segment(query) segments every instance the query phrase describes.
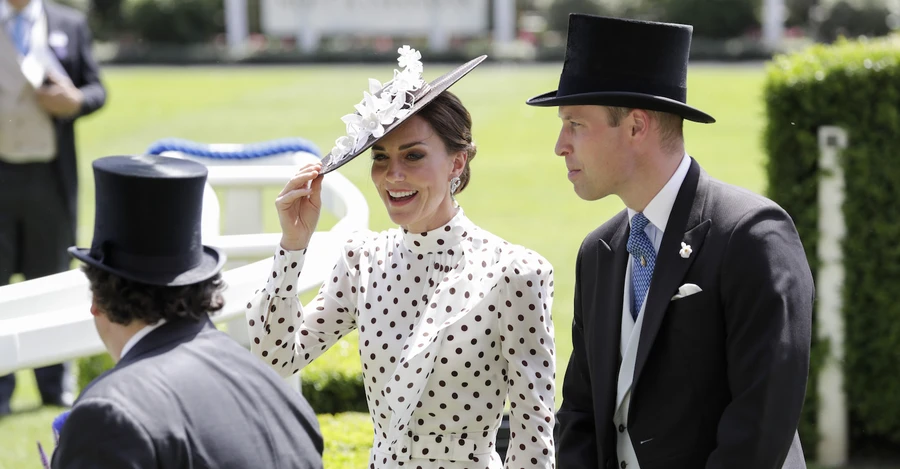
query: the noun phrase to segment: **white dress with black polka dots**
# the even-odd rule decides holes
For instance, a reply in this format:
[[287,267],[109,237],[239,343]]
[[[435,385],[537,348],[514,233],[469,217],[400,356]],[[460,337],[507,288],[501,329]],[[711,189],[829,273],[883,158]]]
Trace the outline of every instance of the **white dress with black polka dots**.
[[[359,343],[368,405],[375,432],[369,468],[480,469],[555,467],[554,442],[555,353],[552,319],[553,273],[551,264],[535,252],[511,244],[475,226],[460,210],[447,225],[425,233],[412,233],[401,229],[355,234],[347,242],[333,272],[312,302],[303,309],[294,290],[306,251],[276,251],[272,276],[247,306],[251,350],[284,376],[297,372],[352,330],[359,328]],[[493,446],[507,396],[510,402],[510,442],[505,465]]]

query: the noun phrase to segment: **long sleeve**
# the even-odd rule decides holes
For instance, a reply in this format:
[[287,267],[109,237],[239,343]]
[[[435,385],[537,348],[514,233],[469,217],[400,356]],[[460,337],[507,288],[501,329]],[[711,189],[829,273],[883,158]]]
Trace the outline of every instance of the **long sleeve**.
[[733,398],[724,411],[718,426],[717,446],[707,461],[706,469],[734,468],[780,469],[789,451],[799,420],[807,383],[811,334],[811,315],[814,292],[813,281],[800,240],[788,215],[778,208],[766,207],[747,214],[733,232],[723,264],[722,286],[726,315],[728,383]]
[[84,98],[79,116],[84,116],[92,113],[99,109],[105,104],[106,98],[106,90],[100,79],[99,67],[92,53],[92,36],[89,26],[86,21],[81,21],[78,27],[79,53],[81,57],[81,67],[82,75],[75,83],[83,94]]
[[581,300],[581,288],[580,283],[583,245],[577,256],[572,333],[573,348],[563,384],[563,399],[558,414],[560,424],[559,439],[559,467],[564,468],[596,468],[600,467],[596,445],[596,429],[594,419],[594,409],[591,383],[588,369],[583,326],[583,317],[584,313]]
[[505,300],[498,309],[501,324],[503,328],[501,338],[503,353],[508,365],[510,412],[510,442],[505,465],[508,469],[531,468],[555,468],[555,448],[553,438],[555,419],[555,377],[556,365],[554,331],[551,314],[553,291],[553,275],[552,266],[537,254],[528,251],[526,256],[514,263],[500,283],[505,290],[501,296]]
[[59,444],[53,453],[51,468],[56,469],[89,469],[103,467],[129,469],[148,469],[160,467],[153,441],[143,426],[123,409],[110,400],[93,398],[78,402],[72,410],[60,434]]
[[301,306],[297,293],[296,284],[305,260],[305,251],[288,251],[278,248],[273,261],[273,268],[264,288],[255,295],[248,304],[246,313],[252,352],[269,364],[281,375],[285,377],[297,372],[320,355],[340,339],[357,327],[356,319],[357,315],[356,300],[358,289],[358,269],[350,267],[348,260],[359,253],[353,245],[345,247],[331,274],[320,289],[315,299],[305,308]]

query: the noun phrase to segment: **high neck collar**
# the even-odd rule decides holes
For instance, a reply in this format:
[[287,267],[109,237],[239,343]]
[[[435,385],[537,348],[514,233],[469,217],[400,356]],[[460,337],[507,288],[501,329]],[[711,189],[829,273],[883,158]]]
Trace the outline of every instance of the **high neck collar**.
[[454,216],[447,224],[426,232],[411,232],[402,228],[403,236],[403,242],[410,251],[418,254],[441,253],[449,250],[459,245],[462,240],[470,236],[474,226],[469,219],[465,216],[461,207]]

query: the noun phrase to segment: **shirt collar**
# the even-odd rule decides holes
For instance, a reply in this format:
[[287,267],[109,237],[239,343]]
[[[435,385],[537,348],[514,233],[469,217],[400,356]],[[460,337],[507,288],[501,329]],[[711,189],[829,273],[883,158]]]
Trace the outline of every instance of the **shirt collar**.
[[[673,206],[677,197],[680,188],[685,178],[690,166],[690,157],[685,153],[679,165],[674,173],[666,184],[649,203],[643,212],[652,225],[662,232],[664,232]],[[631,219],[637,212],[628,207],[629,224]]]
[[158,328],[166,323],[166,319],[160,319],[158,322],[152,325],[148,325],[142,328],[127,341],[120,354],[120,360],[126,356],[127,352],[131,350],[139,341],[147,335],[154,330]]
[[452,254],[453,249],[465,239],[471,237],[474,225],[464,214],[463,209],[459,207],[457,212],[451,220],[444,225],[424,233],[414,232],[401,228],[404,245],[412,252],[418,254],[424,254],[448,252]]
[[[23,13],[26,19],[32,24],[35,22],[42,11],[42,0],[31,0],[28,5],[24,8]],[[14,12],[11,5],[9,4],[8,0],[0,0],[0,21],[5,22],[11,18]]]

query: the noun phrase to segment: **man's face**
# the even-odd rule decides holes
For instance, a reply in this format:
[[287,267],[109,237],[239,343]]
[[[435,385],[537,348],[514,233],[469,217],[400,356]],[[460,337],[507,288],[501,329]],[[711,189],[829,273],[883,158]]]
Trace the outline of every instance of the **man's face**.
[[617,194],[635,169],[629,143],[632,128],[630,115],[624,118],[617,127],[610,126],[608,110],[604,107],[593,105],[579,105],[577,106],[559,106],[559,114],[562,124],[555,150],[556,154],[564,157],[568,173],[568,179],[572,182],[576,194],[584,200],[598,200],[612,194]]

